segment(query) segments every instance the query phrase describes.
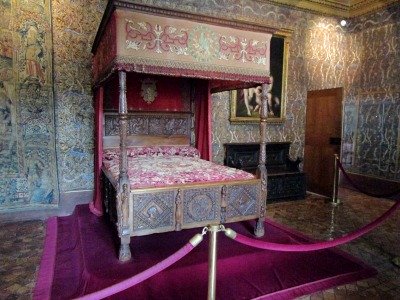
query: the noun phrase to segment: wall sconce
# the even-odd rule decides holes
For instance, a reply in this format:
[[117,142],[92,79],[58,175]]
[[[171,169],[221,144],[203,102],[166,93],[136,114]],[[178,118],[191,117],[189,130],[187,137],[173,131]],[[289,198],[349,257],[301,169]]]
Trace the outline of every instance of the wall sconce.
[[340,22],[340,24],[343,28],[344,27],[349,23],[344,19],[343,18]]

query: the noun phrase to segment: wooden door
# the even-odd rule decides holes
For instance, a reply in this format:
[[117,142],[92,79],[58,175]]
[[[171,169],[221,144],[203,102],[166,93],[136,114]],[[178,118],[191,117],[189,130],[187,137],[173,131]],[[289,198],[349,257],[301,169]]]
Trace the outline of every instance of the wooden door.
[[304,171],[306,173],[307,191],[312,192],[332,198],[334,171],[334,154],[340,154],[342,113],[342,88],[336,88],[327,90],[309,91],[307,95],[306,121],[305,138]]

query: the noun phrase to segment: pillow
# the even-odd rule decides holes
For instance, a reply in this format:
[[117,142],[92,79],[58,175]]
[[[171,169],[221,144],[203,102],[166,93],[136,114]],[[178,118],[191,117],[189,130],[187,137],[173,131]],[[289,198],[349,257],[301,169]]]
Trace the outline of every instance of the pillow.
[[128,151],[128,156],[133,157],[156,156],[169,156],[174,155],[190,157],[195,157],[200,158],[200,153],[196,148],[189,146],[151,146],[147,147],[132,147],[128,148],[127,153]]

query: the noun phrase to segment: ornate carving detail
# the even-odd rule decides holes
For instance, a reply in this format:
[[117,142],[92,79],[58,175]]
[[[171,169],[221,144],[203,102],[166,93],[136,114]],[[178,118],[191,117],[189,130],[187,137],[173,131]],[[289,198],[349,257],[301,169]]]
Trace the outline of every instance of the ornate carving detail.
[[144,117],[137,116],[137,117],[128,119],[128,133],[129,135],[140,134],[146,131],[149,125],[149,119]]
[[261,185],[262,183],[261,189],[262,193],[266,195],[265,193],[267,192],[267,170],[265,165],[259,165],[258,168],[257,173],[258,171],[258,176],[261,180]]
[[171,135],[175,134],[178,135],[188,135],[189,121],[188,119],[165,119],[165,121],[164,134]]
[[107,136],[114,135],[118,135],[119,131],[119,119],[117,115],[107,115],[106,113],[105,118],[105,123],[104,127],[105,135]]
[[[126,149],[127,131],[128,127],[127,116],[127,110],[126,87],[126,73],[123,71],[119,71],[118,76],[119,74],[119,108],[120,118],[119,116],[120,131],[119,135],[120,135],[120,177],[127,182],[127,186],[129,187],[129,182],[127,173],[128,165]],[[129,188],[128,189],[129,192]]]
[[179,188],[175,201],[175,230],[178,231],[182,229],[182,192]]
[[[142,115],[132,114],[127,114],[127,134],[130,135],[136,134],[149,135],[183,135],[190,136],[190,115],[183,115],[177,116],[172,114],[170,115],[152,115],[146,114]],[[105,136],[118,135],[120,126],[119,121],[119,116],[115,114],[105,114]]]
[[175,225],[173,219],[174,221],[174,191],[168,191],[166,192],[156,193],[140,194],[134,195],[133,204],[133,217],[134,221],[133,228],[134,232],[148,229],[161,228],[169,228],[173,230]]
[[227,218],[230,218],[238,216],[253,215],[257,214],[258,200],[260,196],[259,191],[259,185],[237,185],[228,187],[227,198],[228,207],[227,208]]
[[149,120],[149,125],[148,130],[149,134],[154,135],[162,135],[162,134],[164,130],[165,123],[163,118],[159,117]]
[[118,224],[117,224],[120,237],[128,235],[129,237],[130,235],[129,224],[129,195],[130,193],[129,184],[130,183],[125,180],[121,180],[120,187],[122,187],[119,191],[117,197],[117,206]]
[[119,78],[119,112],[122,113],[126,114],[127,112],[127,107],[126,88],[126,72],[122,71],[120,71],[118,72]]
[[189,190],[185,190],[184,193],[183,218],[183,223],[188,224],[196,222],[202,222],[208,220],[210,221],[215,220],[219,220],[219,204],[221,195],[221,191],[218,187],[216,188],[199,189]]
[[226,208],[228,204],[227,203],[227,198],[226,200],[227,194],[227,187],[224,185],[221,190],[221,222],[219,223],[225,223],[226,221]]

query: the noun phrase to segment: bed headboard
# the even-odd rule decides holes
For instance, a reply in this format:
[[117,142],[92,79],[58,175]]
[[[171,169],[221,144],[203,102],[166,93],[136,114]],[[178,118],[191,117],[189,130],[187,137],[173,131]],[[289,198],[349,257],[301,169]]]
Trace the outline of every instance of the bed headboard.
[[[150,113],[148,112],[132,112],[127,114],[128,131],[127,134],[127,146],[143,146],[166,145],[193,145],[193,136],[192,113],[188,112],[171,113],[159,112]],[[103,121],[103,148],[112,148],[119,147],[120,138],[119,135],[119,114],[116,112],[109,112],[105,111]]]

